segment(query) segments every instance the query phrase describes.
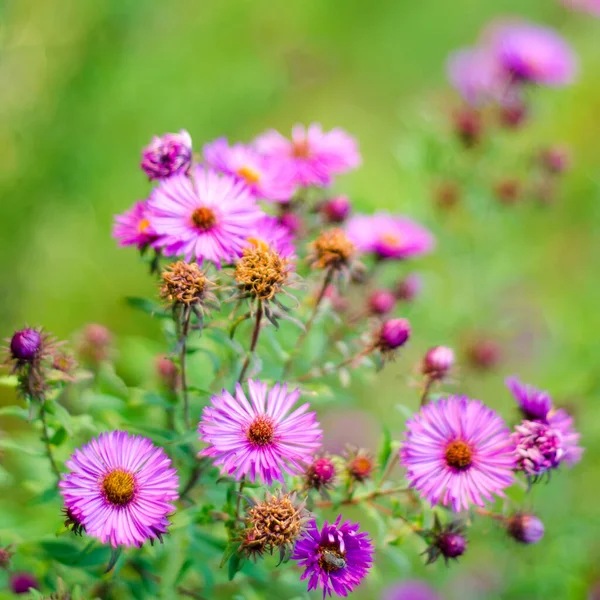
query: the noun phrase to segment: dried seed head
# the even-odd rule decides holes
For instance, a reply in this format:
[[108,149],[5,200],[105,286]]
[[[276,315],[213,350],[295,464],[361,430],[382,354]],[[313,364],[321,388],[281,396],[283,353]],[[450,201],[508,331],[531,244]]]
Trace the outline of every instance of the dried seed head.
[[166,267],[161,276],[162,280],[162,284],[160,288],[160,297],[175,305],[178,304],[189,306],[201,303],[205,299],[209,289],[212,285],[206,278],[204,273],[197,263],[187,263],[183,261],[179,261]]
[[243,296],[263,301],[269,301],[279,292],[288,281],[290,274],[291,264],[289,260],[281,257],[278,253],[263,242],[252,240],[252,245],[243,250],[243,255],[237,263],[234,274],[234,278]]
[[290,494],[278,491],[275,496],[266,491],[265,501],[254,505],[247,510],[245,522],[246,528],[242,536],[240,550],[249,556],[256,556],[268,552],[272,554],[278,548],[283,556],[287,551],[292,549],[296,540],[303,531],[305,523],[310,517],[310,513],[306,510],[304,502],[298,503],[294,493]]
[[310,248],[309,262],[313,268],[322,269],[329,269],[340,270],[349,267],[352,260],[356,253],[356,248],[346,235],[344,231],[336,228],[324,231],[311,243]]

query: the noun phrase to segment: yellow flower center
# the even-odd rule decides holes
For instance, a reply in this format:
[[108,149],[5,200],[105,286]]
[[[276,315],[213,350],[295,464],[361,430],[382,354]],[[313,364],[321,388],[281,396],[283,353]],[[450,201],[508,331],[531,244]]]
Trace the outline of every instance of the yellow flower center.
[[271,418],[266,416],[257,416],[250,425],[247,432],[247,439],[253,444],[259,446],[264,446],[269,444],[273,441],[275,430],[273,422]]
[[139,233],[144,234],[149,229],[150,225],[150,223],[148,219],[144,218],[139,222],[138,229]]
[[260,175],[258,172],[247,166],[244,166],[237,170],[237,174],[247,182],[250,185],[257,183],[260,179]]
[[472,463],[473,452],[470,446],[467,443],[457,440],[452,442],[447,446],[445,456],[448,466],[461,470],[467,469]]
[[135,480],[132,474],[120,469],[115,469],[106,475],[102,482],[102,490],[107,500],[114,505],[119,506],[127,505],[133,498],[135,491]]
[[192,222],[194,226],[198,229],[202,231],[208,231],[215,225],[216,221],[216,216],[213,210],[207,207],[200,207],[195,209],[192,215]]

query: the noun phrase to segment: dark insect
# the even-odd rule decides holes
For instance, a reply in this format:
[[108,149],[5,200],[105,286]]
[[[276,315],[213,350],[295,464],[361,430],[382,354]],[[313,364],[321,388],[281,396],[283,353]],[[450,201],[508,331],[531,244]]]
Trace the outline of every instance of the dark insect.
[[342,569],[346,567],[346,561],[342,558],[337,556],[332,552],[328,551],[324,551],[322,554],[324,562],[333,567],[337,569]]

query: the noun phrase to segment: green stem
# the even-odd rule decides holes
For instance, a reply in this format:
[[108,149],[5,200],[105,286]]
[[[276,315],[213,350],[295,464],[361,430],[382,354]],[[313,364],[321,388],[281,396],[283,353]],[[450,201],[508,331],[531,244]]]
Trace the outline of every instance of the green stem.
[[252,336],[249,352],[246,357],[237,381],[242,384],[250,364],[251,358],[256,348],[258,341],[260,332],[262,316],[263,316],[263,308],[262,303],[259,299],[256,315],[255,324]]
[[55,476],[57,480],[57,482],[60,481],[61,475],[56,463],[51,447],[49,434],[46,419],[46,412],[44,404],[42,403],[39,416],[42,427],[42,439],[44,443],[46,451],[47,456],[50,463],[51,469]]
[[186,367],[187,341],[191,317],[191,310],[187,307],[183,309],[182,321],[183,321],[182,325],[180,362],[181,374],[181,384],[183,400],[183,418],[186,431],[191,429],[190,407],[188,390],[187,386]]

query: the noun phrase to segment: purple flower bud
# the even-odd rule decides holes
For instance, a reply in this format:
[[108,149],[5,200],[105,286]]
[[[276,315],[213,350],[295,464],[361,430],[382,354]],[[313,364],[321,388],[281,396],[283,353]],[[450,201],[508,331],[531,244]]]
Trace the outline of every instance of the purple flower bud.
[[156,372],[162,385],[169,390],[173,391],[177,389],[180,381],[178,367],[174,362],[165,355],[161,354],[156,357],[155,364]]
[[508,520],[507,529],[509,535],[519,542],[526,544],[534,544],[540,541],[544,534],[544,526],[542,521],[536,516],[532,514],[520,513],[516,513]]
[[540,162],[543,168],[545,168],[549,173],[558,174],[565,172],[570,167],[571,159],[570,153],[567,148],[559,146],[553,146],[555,147],[550,147],[543,150],[540,155]]
[[38,330],[27,328],[22,330],[15,332],[10,342],[10,351],[13,358],[19,361],[30,362],[34,359],[40,350],[42,345],[42,336]]
[[443,379],[448,373],[453,366],[455,361],[454,351],[451,348],[443,346],[437,346],[430,349],[424,357],[421,372],[431,379]]
[[447,532],[440,535],[437,540],[437,546],[441,553],[446,558],[457,558],[465,552],[467,546],[467,542],[465,537],[459,533],[451,532]]
[[404,345],[409,339],[411,333],[410,322],[406,319],[399,318],[388,320],[384,323],[379,332],[378,347],[383,351],[389,351],[394,350]]
[[192,155],[192,141],[188,132],[182,129],[179,134],[168,133],[160,137],[154,137],[150,144],[143,150],[141,166],[151,180],[161,179],[166,178],[180,171],[187,171],[191,163]]
[[341,223],[347,218],[351,210],[351,205],[347,196],[341,195],[342,196],[337,196],[325,202],[321,207],[321,212],[327,222],[332,223]]
[[480,111],[467,107],[454,113],[454,128],[457,135],[466,147],[470,148],[476,145],[481,139],[483,131],[483,120]]
[[398,300],[409,302],[413,301],[419,294],[422,288],[422,282],[421,277],[417,274],[410,274],[396,284],[395,295]]
[[38,590],[40,589],[39,583],[37,579],[33,574],[26,572],[19,572],[11,574],[10,581],[11,590],[16,594],[27,594],[31,588]]
[[515,98],[500,106],[498,110],[498,117],[501,125],[508,129],[517,129],[526,123],[529,113],[528,105],[520,98]]
[[495,340],[487,338],[483,338],[474,341],[466,348],[466,356],[472,367],[481,370],[490,370],[496,367],[502,361],[502,350],[500,346]]
[[305,473],[306,487],[318,490],[322,488],[326,488],[331,487],[336,475],[336,469],[332,460],[326,456],[322,456],[315,459],[313,463],[308,467]]
[[368,299],[368,308],[371,313],[377,315],[384,315],[392,311],[396,303],[396,297],[390,290],[380,289],[373,292]]

